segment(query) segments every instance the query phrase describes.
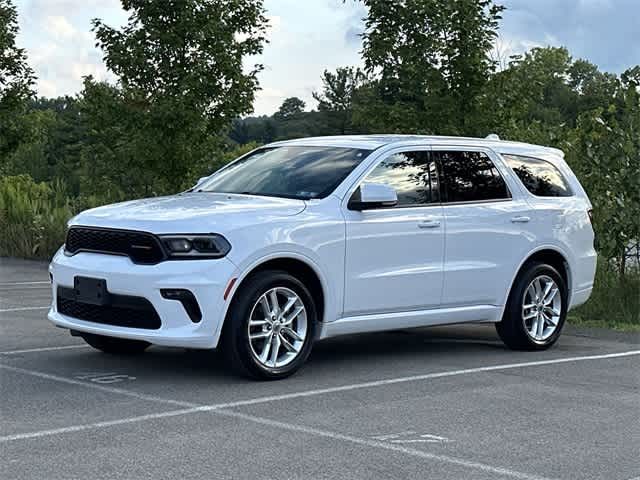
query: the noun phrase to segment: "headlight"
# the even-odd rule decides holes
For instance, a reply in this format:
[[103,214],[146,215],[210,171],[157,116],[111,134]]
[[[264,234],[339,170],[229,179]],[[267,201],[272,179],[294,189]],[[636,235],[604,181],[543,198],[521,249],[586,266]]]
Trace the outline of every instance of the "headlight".
[[198,234],[194,235],[161,235],[160,238],[171,259],[188,259],[219,258],[224,257],[230,251],[231,247],[229,243],[223,236],[216,234]]

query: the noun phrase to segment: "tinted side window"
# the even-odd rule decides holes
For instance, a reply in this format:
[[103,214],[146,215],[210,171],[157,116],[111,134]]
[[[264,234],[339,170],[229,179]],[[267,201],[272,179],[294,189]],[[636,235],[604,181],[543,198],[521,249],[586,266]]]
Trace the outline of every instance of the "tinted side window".
[[396,189],[399,206],[416,205],[439,202],[439,189],[437,169],[428,152],[423,151],[405,152],[392,155],[383,160],[366,178],[364,182],[386,184]]
[[510,198],[510,193],[502,177],[492,161],[485,153],[468,151],[437,151],[433,152],[440,160],[444,174],[444,180],[447,197],[445,201],[452,202],[481,201],[506,199]]
[[517,175],[529,192],[537,196],[550,197],[563,197],[572,195],[571,189],[559,170],[555,166],[548,162],[540,159],[530,157],[515,155],[503,155],[504,159]]

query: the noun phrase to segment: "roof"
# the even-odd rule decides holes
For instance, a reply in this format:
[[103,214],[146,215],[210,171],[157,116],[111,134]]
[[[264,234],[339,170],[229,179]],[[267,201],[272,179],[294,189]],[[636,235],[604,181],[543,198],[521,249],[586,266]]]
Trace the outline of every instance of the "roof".
[[358,148],[372,150],[393,144],[398,146],[409,145],[439,145],[487,147],[501,153],[548,155],[564,157],[563,152],[555,148],[491,138],[460,137],[450,136],[399,135],[395,134],[375,134],[373,135],[355,135],[311,137],[274,142],[270,146],[328,146]]

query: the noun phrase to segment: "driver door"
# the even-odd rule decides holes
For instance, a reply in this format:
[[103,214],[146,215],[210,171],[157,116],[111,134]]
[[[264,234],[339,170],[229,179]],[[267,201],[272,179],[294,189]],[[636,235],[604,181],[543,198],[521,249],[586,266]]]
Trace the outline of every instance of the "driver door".
[[359,184],[366,182],[387,184],[397,190],[398,206],[359,211],[350,210],[344,205],[344,213],[346,221],[346,249],[344,316],[414,311],[438,307],[441,302],[443,279],[444,245],[444,222],[440,196],[438,172],[428,150],[406,150],[390,154],[377,164]]

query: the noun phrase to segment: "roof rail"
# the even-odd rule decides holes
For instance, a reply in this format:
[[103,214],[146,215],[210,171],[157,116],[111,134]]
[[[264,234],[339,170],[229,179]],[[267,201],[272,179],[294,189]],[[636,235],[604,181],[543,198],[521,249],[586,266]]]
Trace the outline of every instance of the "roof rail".
[[501,140],[499,136],[498,135],[494,133],[489,133],[485,138],[485,139],[490,140],[500,141]]

